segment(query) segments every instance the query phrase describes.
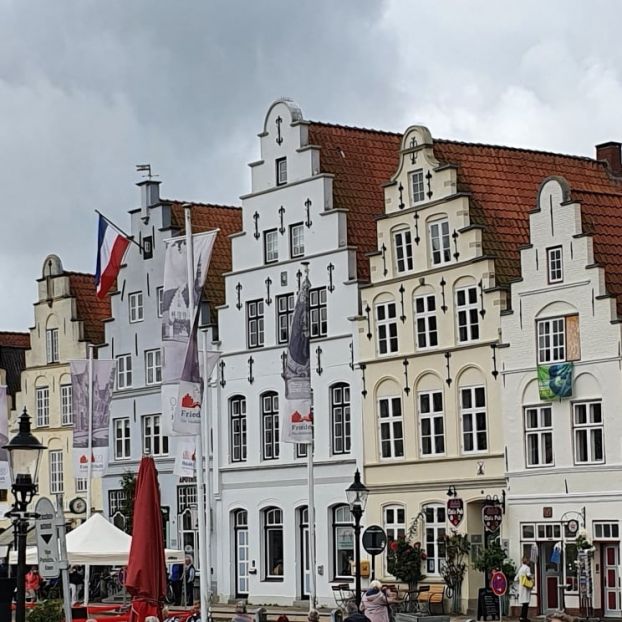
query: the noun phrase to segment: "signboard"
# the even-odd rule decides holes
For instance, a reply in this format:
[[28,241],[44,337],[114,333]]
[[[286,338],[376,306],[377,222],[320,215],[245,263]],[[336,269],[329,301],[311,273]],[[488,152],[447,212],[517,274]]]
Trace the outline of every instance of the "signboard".
[[385,532],[381,526],[373,525],[365,529],[362,538],[363,547],[369,555],[377,555],[382,553],[386,547],[387,537]]
[[55,522],[55,509],[52,503],[49,499],[42,497],[38,501],[35,507],[35,513],[39,515],[35,522],[36,532],[39,574],[43,578],[47,579],[58,578],[60,570],[60,559],[58,537]]
[[567,521],[566,526],[566,530],[569,538],[575,537],[579,530],[579,524],[578,520],[574,519],[571,519]]
[[490,582],[490,586],[495,595],[502,596],[506,593],[508,585],[507,583],[507,579],[503,573],[499,571],[493,571]]
[[449,521],[454,528],[457,528],[462,521],[464,516],[464,503],[462,498],[457,497],[448,499],[447,504],[447,517]]
[[482,509],[482,519],[485,530],[489,532],[494,532],[498,530],[502,523],[503,518],[502,507],[499,505],[485,505]]

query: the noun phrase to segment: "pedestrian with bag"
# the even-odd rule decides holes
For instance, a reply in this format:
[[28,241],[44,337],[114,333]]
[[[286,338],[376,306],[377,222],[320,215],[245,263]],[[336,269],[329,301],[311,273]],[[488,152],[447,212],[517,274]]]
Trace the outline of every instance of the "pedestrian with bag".
[[521,565],[518,570],[515,580],[519,586],[519,592],[518,601],[521,606],[520,618],[520,622],[529,622],[528,615],[528,611],[532,592],[535,582],[529,564],[529,560],[527,557],[523,557]]

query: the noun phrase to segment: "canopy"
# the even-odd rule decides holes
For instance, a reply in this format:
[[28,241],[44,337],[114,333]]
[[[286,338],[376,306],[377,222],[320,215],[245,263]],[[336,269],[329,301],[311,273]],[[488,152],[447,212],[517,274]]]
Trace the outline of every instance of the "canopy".
[[[117,565],[127,565],[132,537],[116,527],[99,514],[93,514],[90,518],[66,536],[68,562],[73,565],[81,565],[85,564],[110,566]],[[165,549],[166,563],[183,563],[185,556],[184,551]],[[36,547],[28,547],[25,561],[29,565],[36,565],[38,561]],[[17,563],[16,551],[11,551],[9,564]]]

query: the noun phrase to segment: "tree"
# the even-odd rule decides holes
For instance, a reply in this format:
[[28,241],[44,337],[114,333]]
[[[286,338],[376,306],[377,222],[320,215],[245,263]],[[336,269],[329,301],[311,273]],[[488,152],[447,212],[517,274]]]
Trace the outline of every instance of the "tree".
[[498,570],[502,571],[506,578],[509,586],[513,582],[516,574],[516,566],[514,562],[508,558],[507,552],[502,548],[498,540],[496,540],[490,543],[488,547],[483,549],[476,558],[473,565],[478,570],[487,574],[493,570]]
[[460,613],[460,603],[462,582],[467,569],[467,559],[471,546],[467,536],[452,529],[451,533],[442,536],[442,541],[445,546],[445,561],[442,567],[442,575],[448,588],[452,596],[452,605],[454,613]]
[[427,557],[426,552],[422,550],[420,542],[414,542],[412,545],[403,535],[395,540],[391,540],[388,547],[387,558],[387,566],[388,572],[399,580],[408,584],[411,591],[415,589],[417,584],[425,577],[421,570],[421,564]]
[[132,534],[133,516],[134,498],[136,486],[136,474],[130,471],[126,471],[121,478],[121,488],[124,492],[124,499],[120,509],[125,518],[124,529],[125,533]]

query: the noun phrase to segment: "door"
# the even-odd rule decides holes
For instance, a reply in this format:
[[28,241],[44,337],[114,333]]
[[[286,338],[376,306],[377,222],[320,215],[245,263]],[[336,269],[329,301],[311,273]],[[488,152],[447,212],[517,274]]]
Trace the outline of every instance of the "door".
[[619,543],[603,544],[603,553],[602,574],[604,598],[604,605],[603,607],[604,615],[608,617],[620,617],[621,611],[619,566],[620,562]]
[[235,514],[234,520],[235,544],[235,569],[236,597],[244,597],[249,595],[249,542],[247,514],[246,510],[238,510]]
[[310,592],[310,576],[309,553],[309,538],[308,515],[308,508],[304,507],[299,510],[300,549],[300,594],[302,599],[308,599]]
[[539,545],[540,575],[539,588],[540,608],[542,613],[558,610],[558,595],[559,573],[560,569],[559,564],[551,561],[555,542],[541,542]]

